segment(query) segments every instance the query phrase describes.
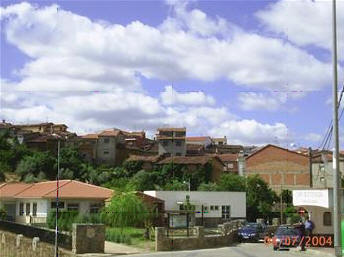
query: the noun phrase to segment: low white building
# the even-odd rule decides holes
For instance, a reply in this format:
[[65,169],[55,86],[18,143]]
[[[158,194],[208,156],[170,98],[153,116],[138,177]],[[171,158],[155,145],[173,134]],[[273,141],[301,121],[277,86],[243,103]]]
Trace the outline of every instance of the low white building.
[[[45,182],[35,183],[30,184],[22,183],[5,183],[0,185],[0,208],[4,208],[7,215],[7,219],[13,221],[21,223],[45,223],[49,211],[56,208],[56,197],[57,185],[56,181],[49,181]],[[59,209],[62,210],[77,211],[80,213],[95,213],[104,205],[104,201],[112,196],[113,190],[77,181],[71,180],[60,180],[59,185]]]
[[160,199],[165,201],[165,212],[182,211],[182,206],[185,202],[187,196],[190,196],[190,204],[195,206],[195,212],[196,224],[208,226],[219,224],[232,219],[246,219],[246,192],[219,192],[197,191],[146,191],[143,193]]
[[[308,189],[306,190],[293,190],[293,205],[296,207],[301,207],[306,210],[308,215],[315,226],[313,232],[315,234],[333,234],[333,189]],[[344,207],[343,202],[344,199],[342,190],[342,208]]]

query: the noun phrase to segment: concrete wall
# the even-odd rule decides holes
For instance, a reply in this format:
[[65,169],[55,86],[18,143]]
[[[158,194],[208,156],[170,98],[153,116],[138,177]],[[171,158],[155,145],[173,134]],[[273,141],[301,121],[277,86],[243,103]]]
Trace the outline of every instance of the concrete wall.
[[[312,179],[314,188],[332,188],[333,186],[333,174],[332,176],[333,170],[333,165],[332,160],[329,160],[327,164],[326,165],[322,163],[314,163],[312,164],[313,172],[312,170],[313,175]],[[340,170],[343,175],[344,169],[344,163],[342,160],[340,163]],[[325,167],[322,170],[321,167]]]
[[[186,154],[186,144],[185,140],[180,140],[178,139],[178,141],[181,141],[181,145],[179,146],[175,145],[177,140],[170,140],[167,139],[163,140],[159,140],[158,145],[158,149],[159,155],[162,155],[166,153],[169,153],[175,156],[177,152],[181,154],[181,156],[185,156]],[[166,146],[162,143],[167,141],[167,145]]]
[[[114,165],[116,160],[116,151],[117,139],[116,137],[108,136],[110,137],[101,136],[103,137],[99,137],[97,143],[97,161],[100,162]],[[109,142],[105,144],[105,140],[109,140]]]
[[[163,200],[165,201],[165,210],[179,210],[179,206],[176,202],[184,202],[186,198],[186,195],[190,195],[190,203],[196,205],[196,211],[202,211],[202,205],[207,208],[208,213],[204,213],[204,217],[215,218],[221,218],[222,215],[221,208],[222,205],[230,205],[231,213],[231,218],[246,218],[246,192],[213,192],[191,191],[192,192],[184,191],[145,191],[144,193]],[[211,206],[219,206],[218,210],[211,210]],[[196,218],[203,216],[199,213],[196,213]]]

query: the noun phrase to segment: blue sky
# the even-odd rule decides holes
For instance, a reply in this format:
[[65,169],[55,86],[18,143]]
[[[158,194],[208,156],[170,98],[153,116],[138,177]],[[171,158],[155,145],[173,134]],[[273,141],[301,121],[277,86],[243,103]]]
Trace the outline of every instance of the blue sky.
[[[111,127],[133,130],[145,130],[152,136],[158,126],[186,126],[188,135],[227,136],[229,143],[251,145],[274,143],[285,147],[298,146],[318,147],[331,119],[331,48],[330,4],[318,1],[302,0],[295,2],[284,0],[272,1],[80,1],[1,1],[1,118],[16,123],[51,121],[67,123],[71,130],[81,134]],[[339,17],[339,39],[344,27],[344,18]],[[339,9],[344,11],[344,5],[339,4]],[[339,49],[344,49],[340,38]],[[340,85],[344,82],[340,74]]]

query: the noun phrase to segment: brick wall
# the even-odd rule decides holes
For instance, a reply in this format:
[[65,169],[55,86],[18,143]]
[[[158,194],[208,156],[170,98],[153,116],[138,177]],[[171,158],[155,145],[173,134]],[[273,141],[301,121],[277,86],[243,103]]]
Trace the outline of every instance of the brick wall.
[[258,174],[264,181],[268,183],[273,190],[278,191],[280,190],[282,184],[283,189],[289,189],[291,190],[299,188],[308,188],[310,183],[309,166],[309,161],[308,157],[273,145],[269,145],[252,155],[246,159],[246,175]]

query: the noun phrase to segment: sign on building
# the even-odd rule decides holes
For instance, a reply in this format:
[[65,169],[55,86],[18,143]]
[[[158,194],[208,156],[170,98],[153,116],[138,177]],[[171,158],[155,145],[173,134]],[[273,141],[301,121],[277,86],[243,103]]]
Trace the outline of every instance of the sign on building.
[[320,207],[329,208],[329,196],[327,188],[326,190],[293,190],[293,205],[296,206],[318,206]]

